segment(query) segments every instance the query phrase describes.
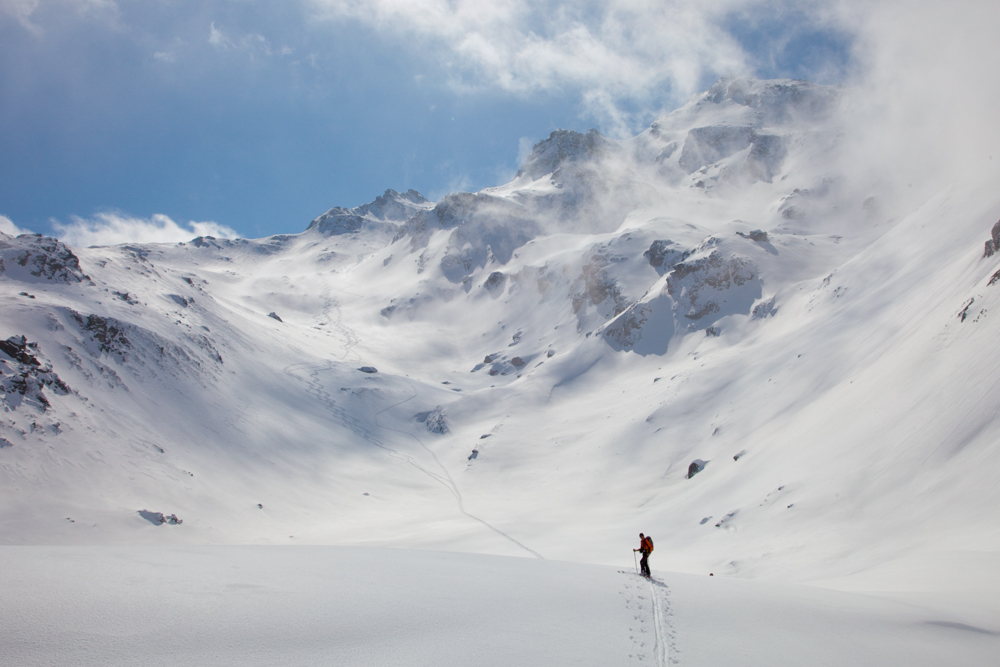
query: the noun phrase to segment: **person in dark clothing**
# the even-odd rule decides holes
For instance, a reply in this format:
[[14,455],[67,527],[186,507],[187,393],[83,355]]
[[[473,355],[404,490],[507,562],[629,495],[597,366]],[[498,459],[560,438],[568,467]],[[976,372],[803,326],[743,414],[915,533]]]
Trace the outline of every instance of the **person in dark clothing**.
[[640,560],[641,575],[649,578],[651,574],[648,562],[648,558],[652,550],[652,544],[651,539],[646,537],[643,533],[640,533],[640,548],[632,550],[642,553],[642,557]]

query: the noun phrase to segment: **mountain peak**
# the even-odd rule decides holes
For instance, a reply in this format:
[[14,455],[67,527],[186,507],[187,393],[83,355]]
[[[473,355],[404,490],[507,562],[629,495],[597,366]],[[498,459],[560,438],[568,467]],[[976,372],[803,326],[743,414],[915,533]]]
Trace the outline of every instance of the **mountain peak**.
[[315,229],[323,234],[334,235],[357,232],[366,224],[384,227],[387,222],[392,230],[420,211],[432,208],[433,204],[415,190],[409,189],[404,194],[388,188],[385,193],[371,202],[352,208],[335,207],[314,219],[309,225],[308,230]]
[[706,103],[721,105],[728,102],[755,110],[761,114],[761,120],[766,123],[782,123],[797,118],[817,118],[825,116],[832,112],[841,95],[838,87],[817,84],[803,80],[782,79],[764,80],[742,76],[730,76],[719,79],[698,101],[698,105]]
[[584,133],[571,130],[557,129],[546,139],[534,145],[531,153],[525,161],[515,178],[527,176],[533,180],[553,172],[563,163],[588,159],[603,154],[615,146],[614,142],[606,138],[595,129],[591,129]]

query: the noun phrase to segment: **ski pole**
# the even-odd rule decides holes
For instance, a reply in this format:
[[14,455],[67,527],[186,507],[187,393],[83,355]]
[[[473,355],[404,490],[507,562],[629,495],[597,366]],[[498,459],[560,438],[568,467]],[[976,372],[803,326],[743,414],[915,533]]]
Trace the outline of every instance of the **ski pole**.
[[637,557],[635,551],[636,550],[633,550],[634,560],[636,573],[638,573],[638,569],[637,560],[636,562]]

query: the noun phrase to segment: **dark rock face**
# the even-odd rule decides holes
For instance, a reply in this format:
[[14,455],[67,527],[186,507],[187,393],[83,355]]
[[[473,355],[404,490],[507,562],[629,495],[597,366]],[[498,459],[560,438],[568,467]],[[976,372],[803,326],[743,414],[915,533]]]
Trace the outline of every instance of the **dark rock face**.
[[707,464],[707,462],[700,459],[696,459],[690,463],[688,469],[687,478],[690,479],[703,470]]
[[66,245],[54,238],[33,234],[22,234],[15,238],[0,233],[0,274],[6,274],[13,279],[28,280],[36,279],[67,283],[91,282],[90,278],[81,269],[78,258]]
[[183,520],[178,518],[176,514],[166,515],[161,512],[154,512],[144,509],[137,512],[142,518],[156,525],[168,524],[173,525],[179,525],[183,523]]
[[15,360],[21,363],[36,366],[41,366],[36,357],[29,353],[36,348],[36,344],[27,342],[23,335],[19,337],[13,336],[6,340],[0,342],[0,349],[10,357]]
[[507,275],[499,271],[493,271],[482,285],[491,295],[497,296],[502,290],[507,281]]
[[376,368],[372,366],[364,366],[357,369],[361,372],[369,374],[374,374],[378,372]]
[[726,257],[721,252],[713,251],[707,256],[688,262],[677,263],[667,280],[668,293],[677,300],[679,305],[685,310],[684,317],[693,320],[698,320],[708,315],[720,312],[721,307],[717,300],[723,295],[734,288],[752,284],[755,288],[752,300],[759,298],[760,287],[756,269],[748,259],[734,255]]
[[98,343],[98,347],[101,352],[119,355],[123,360],[127,358],[128,353],[133,346],[125,334],[125,325],[114,318],[106,318],[96,315],[89,315],[85,317],[73,311],[72,316],[84,333],[89,333],[92,339]]
[[775,297],[772,296],[769,300],[761,302],[754,306],[752,313],[752,319],[764,319],[777,313],[778,309],[775,304]]
[[757,229],[747,233],[741,232],[737,232],[737,235],[756,242],[767,243],[769,240],[767,233],[762,230]]
[[268,314],[268,318],[269,317],[278,321],[279,322],[283,322],[283,320],[273,311]]
[[536,144],[515,178],[526,176],[536,179],[571,163],[591,160],[615,151],[617,147],[613,142],[607,139],[596,130],[592,129],[585,133],[560,129],[552,132],[548,138]]
[[643,255],[648,260],[650,265],[661,275],[669,271],[678,263],[690,256],[692,250],[687,250],[683,249],[670,240],[665,239],[654,241]]
[[1000,220],[992,226],[991,235],[991,239],[985,242],[984,254],[984,258],[990,257],[1000,249]]
[[395,233],[399,225],[424,208],[428,201],[418,192],[411,189],[404,193],[388,190],[372,202],[350,209],[335,207],[314,219],[307,229],[315,230],[323,234],[332,236],[359,232],[367,225],[380,225]]
[[13,336],[4,341],[0,341],[0,351],[9,358],[9,362],[0,357],[0,405],[7,409],[14,410],[25,404],[33,406],[43,412],[51,406],[49,400],[45,395],[44,391],[47,387],[57,395],[67,395],[72,391],[67,384],[59,378],[50,365],[39,358],[40,354],[37,344],[28,342],[24,336]]

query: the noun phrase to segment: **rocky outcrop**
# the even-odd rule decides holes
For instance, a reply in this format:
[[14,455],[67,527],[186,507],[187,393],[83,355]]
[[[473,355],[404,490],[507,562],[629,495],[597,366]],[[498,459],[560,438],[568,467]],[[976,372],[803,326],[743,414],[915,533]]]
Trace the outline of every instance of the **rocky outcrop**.
[[573,163],[597,160],[615,152],[618,148],[617,144],[601,135],[597,130],[592,129],[585,133],[560,129],[552,132],[548,138],[534,145],[531,153],[521,167],[515,178],[525,176],[533,180],[567,167]]
[[442,410],[442,406],[437,406],[434,410],[418,413],[416,416],[417,421],[423,423],[429,432],[439,434],[447,434],[450,430]]
[[67,384],[62,381],[40,354],[37,343],[31,343],[23,336],[14,336],[0,342],[0,401],[5,409],[15,410],[23,405],[29,405],[44,413],[50,406],[50,402],[44,393],[47,388],[57,395],[67,395],[72,391]]
[[667,278],[667,291],[678,303],[678,313],[688,320],[695,321],[711,316],[712,321],[732,312],[750,312],[750,307],[761,295],[761,287],[756,268],[748,258],[732,255],[727,256],[718,250],[713,250],[706,255],[677,264]]
[[[722,331],[714,324],[721,318],[735,314],[750,315],[753,305],[761,296],[762,287],[757,268],[749,258],[723,250],[727,246],[715,238],[709,238],[696,250],[688,253],[685,260],[678,262],[636,303],[629,306],[607,324],[602,331],[604,341],[617,351],[632,351],[640,355],[665,353],[673,336],[680,332],[703,330],[709,335],[719,335]],[[764,308],[759,316],[764,317],[774,311],[773,300],[769,309]]]
[[506,283],[507,279],[507,275],[499,271],[493,271],[483,283],[483,288],[486,289],[489,294],[495,298],[501,294]]
[[396,241],[409,234],[411,251],[416,251],[427,246],[432,234],[440,230],[452,230],[439,265],[450,282],[460,283],[476,269],[484,266],[491,260],[503,265],[510,261],[514,251],[542,233],[542,228],[523,206],[508,199],[487,194],[456,193],[445,197],[433,209],[420,212],[407,222],[393,240]]
[[86,283],[93,284],[89,276],[83,273],[77,256],[64,244],[56,239],[38,234],[24,234],[14,237],[0,233],[0,273],[13,279],[28,282],[37,282]]
[[655,240],[643,254],[653,268],[661,275],[670,271],[678,263],[690,256],[693,251],[681,247],[670,240],[666,239]]
[[174,525],[179,525],[183,523],[183,520],[177,517],[176,514],[166,515],[161,512],[155,512],[144,509],[136,512],[144,519],[155,525],[161,525],[165,524]]
[[992,226],[991,235],[991,239],[985,241],[984,258],[990,257],[1000,249],[1000,220]]
[[599,252],[594,254],[582,265],[581,274],[574,285],[572,299],[573,313],[579,313],[586,305],[594,305],[604,318],[611,318],[617,316],[625,310],[629,304],[621,289],[615,280],[606,269],[609,264],[609,258],[604,254]]
[[771,182],[774,176],[780,173],[787,151],[780,136],[760,133],[754,127],[722,125],[696,128],[689,131],[677,164],[689,174],[750,148],[749,152],[738,171],[738,175],[751,182],[761,181]]
[[81,344],[94,358],[106,354],[124,365],[147,367],[154,365],[175,374],[183,374],[207,368],[201,362],[205,360],[222,365],[222,356],[209,338],[201,334],[187,334],[175,341],[167,339],[151,330],[113,318],[93,314],[85,315],[66,309],[67,319],[78,327],[81,335]]
[[366,228],[383,229],[395,233],[400,225],[417,213],[428,209],[433,205],[418,192],[412,189],[403,194],[390,189],[368,204],[348,209],[337,207],[332,208],[312,221],[307,229],[331,236],[356,233]]
[[762,125],[781,125],[798,120],[819,120],[827,117],[837,109],[841,96],[840,89],[832,86],[824,86],[801,80],[759,80],[747,77],[723,77],[702,97],[705,102],[722,105],[728,103],[739,105],[753,111],[755,119]]

